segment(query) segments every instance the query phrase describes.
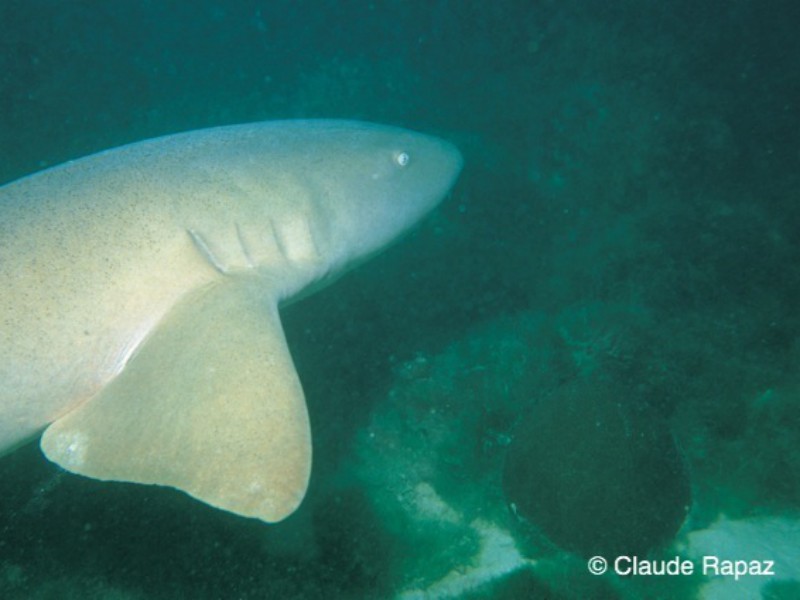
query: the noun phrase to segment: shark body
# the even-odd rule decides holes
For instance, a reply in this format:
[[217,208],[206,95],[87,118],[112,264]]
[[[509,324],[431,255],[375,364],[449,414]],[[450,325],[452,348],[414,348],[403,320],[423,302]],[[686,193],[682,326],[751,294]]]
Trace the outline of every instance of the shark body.
[[173,486],[219,508],[272,523],[294,512],[306,492],[311,466],[311,438],[304,397],[281,327],[278,306],[317,289],[391,242],[442,201],[458,174],[463,160],[455,147],[439,139],[401,129],[353,121],[310,120],[265,122],[201,130],[135,143],[60,165],[0,187],[0,452],[8,451],[44,432],[40,444],[46,456],[69,471],[96,478]]

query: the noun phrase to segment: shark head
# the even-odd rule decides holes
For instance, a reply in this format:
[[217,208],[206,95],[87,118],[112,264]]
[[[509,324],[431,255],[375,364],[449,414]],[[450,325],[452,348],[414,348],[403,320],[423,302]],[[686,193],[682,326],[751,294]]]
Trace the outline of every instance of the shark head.
[[[186,227],[203,253],[216,268],[225,273],[255,267],[273,280],[282,281],[278,295],[283,303],[306,296],[389,245],[439,204],[445,197],[462,169],[462,156],[454,145],[435,137],[395,127],[348,120],[286,120],[206,130],[159,140],[158,160],[180,162],[178,186],[193,186],[187,195],[193,199]],[[213,196],[202,211],[194,210],[200,199]],[[193,170],[187,175],[186,164]]]
[[[462,169],[463,158],[455,146],[439,138],[390,126],[347,120],[294,120],[250,124],[193,134],[189,151],[198,158],[180,160],[200,166],[195,171],[205,172],[204,180],[224,181],[226,203],[219,212],[193,215],[191,229],[214,265],[226,272],[253,265],[272,279],[282,281],[278,294],[282,302],[290,302],[322,288],[342,273],[363,262],[397,239],[443,200]],[[206,193],[204,187],[192,195],[197,198]],[[188,145],[181,144],[184,155]]]

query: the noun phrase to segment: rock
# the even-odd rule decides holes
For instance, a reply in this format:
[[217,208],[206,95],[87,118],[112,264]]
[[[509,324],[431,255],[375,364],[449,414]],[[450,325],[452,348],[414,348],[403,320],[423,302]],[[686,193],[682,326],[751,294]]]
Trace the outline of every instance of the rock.
[[519,514],[534,524],[558,546],[587,557],[595,555],[643,554],[673,537],[682,524],[691,503],[690,485],[684,464],[666,421],[632,390],[601,383],[565,387],[540,402],[518,425],[506,458],[503,484],[507,499]]

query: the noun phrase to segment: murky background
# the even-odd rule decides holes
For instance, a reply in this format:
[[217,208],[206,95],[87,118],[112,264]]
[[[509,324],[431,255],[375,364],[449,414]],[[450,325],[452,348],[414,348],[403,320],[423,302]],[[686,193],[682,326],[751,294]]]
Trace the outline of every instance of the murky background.
[[[92,481],[64,474],[30,445],[0,460],[0,592],[4,598],[234,599],[289,598],[759,598],[800,598],[800,105],[800,8],[795,2],[391,1],[116,1],[0,0],[0,182],[102,149],[181,130],[264,119],[334,117],[391,123],[446,137],[465,153],[465,170],[450,199],[405,240],[324,291],[284,310],[287,335],[305,389],[314,432],[315,461],[309,496],[296,514],[274,527],[219,512],[172,490]],[[719,554],[723,559],[775,559],[776,577],[595,577],[586,570],[588,556],[627,554],[663,559]]]

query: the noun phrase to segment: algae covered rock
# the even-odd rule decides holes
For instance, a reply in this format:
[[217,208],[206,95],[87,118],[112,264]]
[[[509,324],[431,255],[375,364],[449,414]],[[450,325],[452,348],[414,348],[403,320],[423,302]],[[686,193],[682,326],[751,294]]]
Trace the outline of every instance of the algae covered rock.
[[681,526],[690,506],[690,485],[684,464],[665,419],[629,390],[600,383],[563,387],[543,400],[518,424],[505,463],[503,484],[507,499],[519,514],[530,521],[559,546],[585,556],[597,555],[642,554],[671,538]]

